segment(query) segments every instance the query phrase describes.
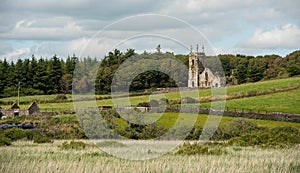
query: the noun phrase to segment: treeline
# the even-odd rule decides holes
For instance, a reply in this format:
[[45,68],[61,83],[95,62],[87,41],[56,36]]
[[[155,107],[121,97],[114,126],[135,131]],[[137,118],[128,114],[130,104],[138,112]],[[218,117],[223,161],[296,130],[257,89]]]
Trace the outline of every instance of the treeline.
[[[226,55],[218,55],[224,71],[224,77],[226,77],[226,83],[233,85],[264,80],[290,77],[300,75],[300,50],[291,53],[285,57],[282,57],[278,55],[253,56],[239,55],[241,54],[233,55],[230,54]],[[96,88],[97,93],[110,93],[111,83],[114,75],[119,66],[130,56],[135,55],[134,50],[131,49],[124,53],[123,53],[118,50],[109,53],[102,62],[98,72],[97,79]],[[148,71],[137,76],[133,81],[130,87],[131,91],[143,90],[153,88],[176,87],[176,83],[165,74],[157,71]],[[149,53],[145,52],[136,56],[143,58],[151,57],[154,58],[169,55],[181,60],[188,67],[189,56],[180,54],[176,55],[170,52],[162,53],[163,52]],[[214,64],[217,58],[211,57],[207,57],[206,61],[212,69],[214,66],[209,64]],[[200,64],[200,72],[204,67]],[[171,68],[167,64],[165,68]],[[187,84],[186,80],[185,87]]]
[[[20,83],[20,95],[27,95],[51,94],[66,93],[71,93],[73,78],[73,74],[76,64],[81,64],[81,67],[88,67],[95,66],[99,61],[88,57],[80,60],[74,55],[72,57],[68,57],[64,60],[55,56],[49,59],[40,58],[38,59],[33,56],[30,58],[22,60],[20,59],[16,62],[7,62],[7,60],[0,60],[0,97],[16,96]],[[274,55],[259,56],[231,55],[218,55],[223,67],[227,84],[240,84],[248,82],[255,82],[269,79],[290,77],[300,74],[300,50],[289,54],[285,57]],[[151,53],[145,52],[141,54],[135,53],[134,49],[129,49],[125,52],[116,49],[103,58],[98,69],[95,81],[90,81],[88,72],[85,68],[81,68],[81,76],[77,77],[75,82],[80,84],[79,86],[86,88],[94,88],[89,86],[95,83],[95,90],[97,94],[103,94],[111,92],[111,83],[115,73],[121,64],[130,57],[135,56],[148,59],[151,58],[158,59],[162,56],[174,57],[180,60],[188,67],[188,55],[178,55],[168,52],[164,53],[160,52]],[[167,74],[157,71],[147,71],[135,77],[130,86],[130,91],[135,91],[155,88],[176,87],[176,83]],[[166,64],[164,67],[169,68],[171,64]],[[186,86],[187,82],[184,84],[180,84],[180,86]],[[209,63],[209,56],[206,61]]]
[[[167,63],[166,64],[166,59],[170,59],[174,58],[174,56],[184,61],[186,66],[188,63],[188,56],[182,55],[174,55],[168,52],[166,53],[157,52],[153,53],[143,52],[145,53],[139,54],[135,53],[133,49],[128,49],[127,52],[123,53],[116,49],[115,48],[114,52],[110,52],[102,61],[99,69],[97,75],[97,79],[96,88],[96,92],[100,94],[106,93],[110,93],[112,80],[116,71],[117,71],[120,65],[126,60],[131,61],[127,59],[133,56],[137,59],[141,59],[146,61],[151,59],[150,64],[138,64],[132,60],[131,66],[134,68],[127,73],[133,73],[139,69],[143,70],[148,68],[145,66],[151,66],[151,63],[158,63],[153,65],[162,67],[166,69],[171,68],[171,64]],[[130,85],[129,91],[142,91],[146,89],[156,88],[175,87],[176,85],[175,81],[166,74],[159,71],[147,71],[140,74],[134,78]],[[187,85],[181,82],[180,85]],[[185,79],[184,75],[181,79]],[[158,61],[164,59],[165,61]]]
[[219,55],[220,60],[222,64],[227,81],[226,80],[227,84],[240,84],[250,82],[256,82],[261,80],[265,80],[279,78],[283,78],[295,76],[300,74],[300,50],[291,53],[285,57],[283,57],[276,55],[255,56],[235,55]]
[[[20,95],[34,95],[49,94],[66,93],[70,93],[72,88],[72,84],[73,74],[76,64],[76,63],[80,62],[76,56],[68,57],[64,60],[60,58],[59,59],[56,55],[49,59],[40,58],[38,59],[33,56],[29,59],[20,60],[19,58],[17,62],[8,62],[5,58],[2,62],[0,59],[0,97],[16,96],[18,91],[18,87],[20,87]],[[97,61],[90,58],[85,58],[81,61],[92,64]]]

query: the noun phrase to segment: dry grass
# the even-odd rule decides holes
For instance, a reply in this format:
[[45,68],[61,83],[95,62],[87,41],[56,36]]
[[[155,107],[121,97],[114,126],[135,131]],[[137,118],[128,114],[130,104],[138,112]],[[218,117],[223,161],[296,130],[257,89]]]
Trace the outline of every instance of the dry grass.
[[190,156],[174,155],[170,153],[158,158],[142,161],[131,161],[110,156],[101,151],[93,145],[89,145],[83,150],[64,150],[59,147],[63,141],[56,141],[52,144],[34,144],[30,142],[15,142],[13,147],[0,147],[0,172],[90,172],[176,172],[300,172],[300,146],[284,149],[265,149],[246,147],[248,148],[226,147],[227,154],[219,155],[194,155]]

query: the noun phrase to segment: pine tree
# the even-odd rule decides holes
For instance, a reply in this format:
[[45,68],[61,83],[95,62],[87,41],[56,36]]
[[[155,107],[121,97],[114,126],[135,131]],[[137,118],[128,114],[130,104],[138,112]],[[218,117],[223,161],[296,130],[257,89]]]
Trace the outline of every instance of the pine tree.
[[43,94],[46,94],[48,90],[47,83],[48,79],[47,66],[48,63],[46,59],[46,61],[42,58],[41,57],[37,63],[37,67],[35,71],[35,74],[33,78],[33,85],[34,89],[39,89],[37,90],[43,91]]
[[48,74],[48,79],[47,86],[48,84],[48,89],[47,93],[50,94],[58,93],[59,91],[59,84],[62,74],[62,68],[60,60],[58,59],[56,55],[49,61],[49,62],[47,70]]

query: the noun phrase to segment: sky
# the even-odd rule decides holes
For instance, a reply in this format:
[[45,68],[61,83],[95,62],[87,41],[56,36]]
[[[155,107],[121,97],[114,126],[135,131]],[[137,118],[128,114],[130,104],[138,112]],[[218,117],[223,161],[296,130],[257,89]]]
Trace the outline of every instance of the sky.
[[119,1],[113,0],[107,1],[97,0],[29,0],[25,1],[17,0],[1,0],[0,5],[0,59],[15,60],[19,58],[30,58],[33,54],[37,57],[51,58],[54,54],[61,58],[65,58],[74,54],[79,57],[91,56],[101,59],[110,51],[117,48],[123,51],[132,48],[139,52],[147,51],[152,53],[159,43],[163,51],[169,51],[178,54],[189,54],[191,44],[194,52],[198,43],[200,51],[203,44],[208,54],[236,54],[255,55],[276,54],[284,56],[300,48],[300,0],[268,0],[264,1],[256,0],[167,0],[163,1],[143,0],[123,0]]

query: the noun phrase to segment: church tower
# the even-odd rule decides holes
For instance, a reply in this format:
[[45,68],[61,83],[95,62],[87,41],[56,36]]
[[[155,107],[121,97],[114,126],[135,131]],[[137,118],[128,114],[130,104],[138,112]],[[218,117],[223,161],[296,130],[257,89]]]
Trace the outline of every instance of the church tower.
[[199,73],[198,60],[199,62],[198,55],[198,44],[197,47],[197,51],[195,54],[192,50],[192,45],[191,48],[189,55],[189,68],[188,83],[188,87],[191,88],[198,87],[199,85],[199,81],[198,83],[199,77]]
[[199,52],[198,43],[196,48],[196,52],[193,52],[192,47],[191,45],[191,49],[189,55],[189,70],[188,83],[188,87],[191,88],[199,87],[200,85],[200,80],[199,65],[200,63],[205,66],[205,61],[204,63],[205,58],[204,45],[202,45],[202,52]]

